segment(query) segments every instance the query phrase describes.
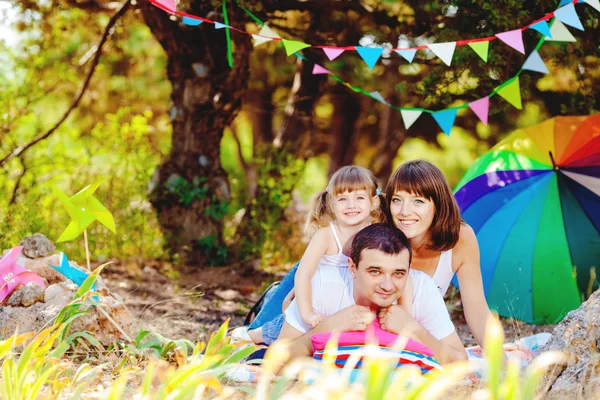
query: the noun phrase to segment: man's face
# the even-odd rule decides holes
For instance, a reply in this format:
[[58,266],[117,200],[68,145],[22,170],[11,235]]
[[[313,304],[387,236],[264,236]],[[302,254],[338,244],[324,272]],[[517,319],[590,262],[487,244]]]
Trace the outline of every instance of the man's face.
[[361,252],[360,262],[358,266],[349,258],[349,264],[350,270],[354,278],[354,298],[357,304],[370,307],[375,306],[381,308],[387,307],[395,303],[398,298],[402,296],[405,288],[409,269],[409,251],[405,250],[396,255],[390,255],[378,250],[366,249]]

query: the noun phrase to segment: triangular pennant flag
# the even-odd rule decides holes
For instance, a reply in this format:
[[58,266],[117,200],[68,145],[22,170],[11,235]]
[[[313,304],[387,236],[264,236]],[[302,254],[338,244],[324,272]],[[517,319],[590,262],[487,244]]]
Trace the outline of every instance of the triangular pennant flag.
[[520,89],[519,78],[518,76],[501,88],[495,92],[516,108],[520,110],[522,109],[522,103]]
[[410,63],[413,61],[417,51],[416,49],[408,49],[404,50],[396,50],[394,51],[405,59]]
[[151,0],[151,2],[158,6],[160,8],[173,13],[176,12],[176,1],[174,0]]
[[584,31],[584,27],[583,27],[579,18],[576,12],[575,7],[573,3],[571,3],[555,11],[554,14],[555,17],[565,24],[573,27],[582,31]]
[[559,4],[559,7],[561,7],[567,4],[572,3],[572,0],[561,0]]
[[420,116],[422,114],[422,110],[408,110],[402,109],[400,110],[404,125],[406,130],[408,130]]
[[182,20],[182,22],[186,25],[193,26],[197,26],[201,24],[202,24],[203,21],[199,19],[184,16]]
[[477,42],[467,43],[484,62],[488,62],[488,59],[489,41],[480,41],[478,42]]
[[565,25],[558,19],[555,19],[550,28],[551,36],[544,39],[547,41],[551,41],[572,42],[577,42],[576,38],[572,35]]
[[313,68],[312,74],[314,75],[323,74],[330,74],[330,71],[329,71],[323,67],[317,64],[315,64]]
[[380,91],[373,91],[375,92],[371,92],[370,95],[371,97],[380,102],[387,105],[388,104],[383,97],[379,92]]
[[330,61],[332,61],[344,52],[346,50],[339,48],[324,48],[322,49]]
[[544,62],[537,51],[538,50],[533,50],[533,51],[526,60],[521,69],[528,70],[548,74],[549,72]]
[[215,21],[214,24],[215,25],[215,29],[218,29],[229,28],[231,27],[222,23],[218,22]]
[[260,45],[270,41],[274,39],[262,37],[255,34],[252,34],[252,36],[254,40],[254,47],[256,47]]
[[453,126],[456,117],[457,111],[456,109],[446,109],[448,110],[439,111],[432,113],[433,118],[434,118],[440,127],[447,136],[449,136]]
[[523,42],[522,33],[521,29],[517,29],[515,30],[496,34],[495,36],[511,47],[515,49],[525,55],[525,51]]
[[381,56],[383,52],[383,48],[379,47],[372,48],[355,46],[356,50],[371,70],[377,62]]
[[299,41],[288,40],[282,39],[282,42],[285,48],[287,56],[289,56],[305,48],[310,47],[310,45]]
[[550,29],[548,25],[547,21],[543,20],[541,21],[536,23],[530,26],[529,28],[537,31],[543,35],[549,37],[551,37]]
[[489,97],[486,96],[478,100],[469,103],[469,107],[486,126],[488,124],[489,104]]
[[254,45],[255,47],[272,40],[272,38],[280,38],[280,36],[270,28],[266,25],[263,25],[263,26],[259,32],[258,35],[252,35],[255,41]]
[[599,12],[600,12],[600,0],[584,0],[587,4],[591,6]]
[[429,49],[447,65],[450,66],[452,61],[453,54],[456,46],[456,42],[449,42],[443,43],[431,44],[427,45]]

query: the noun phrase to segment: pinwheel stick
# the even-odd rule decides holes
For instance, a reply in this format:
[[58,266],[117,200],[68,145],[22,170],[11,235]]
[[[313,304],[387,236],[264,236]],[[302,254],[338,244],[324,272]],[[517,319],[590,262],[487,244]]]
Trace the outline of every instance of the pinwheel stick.
[[84,229],[84,239],[86,255],[87,266],[88,272],[91,272],[90,260],[90,256],[88,243],[87,234],[87,229]]

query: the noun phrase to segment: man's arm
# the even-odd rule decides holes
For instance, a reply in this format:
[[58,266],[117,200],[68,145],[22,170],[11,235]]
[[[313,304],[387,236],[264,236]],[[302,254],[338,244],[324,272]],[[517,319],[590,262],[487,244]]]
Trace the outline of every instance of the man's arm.
[[467,359],[466,352],[455,330],[439,340],[421,325],[401,306],[393,305],[386,309],[382,310],[379,316],[381,327],[388,331],[399,335],[408,337],[430,348],[433,352],[435,357],[440,364],[446,364],[461,360]]
[[312,345],[311,336],[315,334],[333,332],[356,331],[364,331],[369,324],[373,321],[376,316],[368,307],[355,305],[343,309],[321,321],[316,327],[298,337],[290,342],[288,348],[290,356],[287,361],[274,369],[274,374],[279,374],[280,370],[289,362],[296,358],[303,357],[308,357],[312,355]]

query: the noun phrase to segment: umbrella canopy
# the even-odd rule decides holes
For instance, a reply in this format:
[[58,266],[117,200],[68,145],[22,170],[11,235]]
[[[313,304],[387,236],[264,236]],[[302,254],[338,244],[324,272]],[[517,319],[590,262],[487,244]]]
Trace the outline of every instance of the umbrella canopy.
[[516,130],[476,161],[456,187],[455,193],[463,218],[476,232],[480,247],[483,284],[488,304],[502,316],[511,317],[531,323],[557,323],[568,312],[578,307],[583,299],[599,286],[596,273],[600,274],[600,173],[600,114],[586,117],[557,117],[528,128]]

